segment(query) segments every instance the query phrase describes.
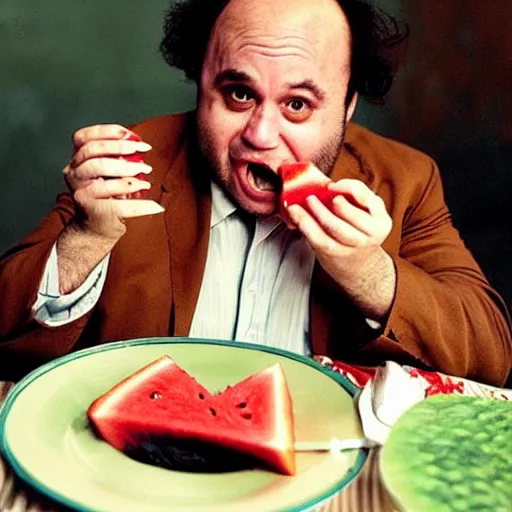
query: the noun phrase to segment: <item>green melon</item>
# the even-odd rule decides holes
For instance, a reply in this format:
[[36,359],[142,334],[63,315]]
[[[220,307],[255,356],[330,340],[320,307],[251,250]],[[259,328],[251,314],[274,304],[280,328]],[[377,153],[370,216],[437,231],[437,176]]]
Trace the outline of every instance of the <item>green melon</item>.
[[385,445],[382,449],[380,463],[384,483],[400,509],[409,512],[512,512],[512,404],[506,401],[458,395],[440,395],[428,398],[404,413],[393,427]]

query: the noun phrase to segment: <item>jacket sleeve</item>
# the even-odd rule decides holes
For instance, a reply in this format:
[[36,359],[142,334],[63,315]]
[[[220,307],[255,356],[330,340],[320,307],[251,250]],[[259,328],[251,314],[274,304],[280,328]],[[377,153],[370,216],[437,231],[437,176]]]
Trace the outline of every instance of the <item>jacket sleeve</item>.
[[58,196],[56,206],[34,231],[0,258],[0,369],[2,373],[17,360],[30,359],[35,362],[47,360],[67,353],[79,337],[88,319],[88,314],[66,325],[58,327],[48,327],[40,325],[33,317],[32,307],[36,300],[39,286],[49,254],[60,233],[74,215],[73,201],[68,193],[63,193]]
[[439,170],[430,159],[430,165],[428,182],[417,202],[406,211],[403,221],[399,254],[393,254],[397,275],[397,287],[393,305],[382,337],[362,349],[367,355],[376,356],[404,351],[431,368],[450,374],[498,385],[504,384],[510,371],[512,361],[510,317],[503,300],[491,287],[453,225],[444,198]]

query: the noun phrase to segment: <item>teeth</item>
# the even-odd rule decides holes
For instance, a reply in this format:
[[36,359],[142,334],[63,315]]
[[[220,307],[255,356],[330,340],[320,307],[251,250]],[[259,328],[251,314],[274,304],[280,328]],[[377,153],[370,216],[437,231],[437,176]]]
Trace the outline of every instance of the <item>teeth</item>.
[[275,189],[273,184],[266,180],[265,180],[258,176],[253,175],[256,187],[260,190],[267,190],[274,191]]

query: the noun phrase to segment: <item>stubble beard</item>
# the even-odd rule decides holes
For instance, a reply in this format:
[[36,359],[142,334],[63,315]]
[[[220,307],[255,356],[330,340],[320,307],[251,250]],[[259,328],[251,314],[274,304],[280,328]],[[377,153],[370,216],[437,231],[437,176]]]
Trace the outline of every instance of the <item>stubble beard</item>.
[[346,125],[346,120],[344,118],[336,133],[332,135],[330,139],[325,143],[312,160],[312,163],[326,175],[330,174],[339,156],[343,147],[345,137]]

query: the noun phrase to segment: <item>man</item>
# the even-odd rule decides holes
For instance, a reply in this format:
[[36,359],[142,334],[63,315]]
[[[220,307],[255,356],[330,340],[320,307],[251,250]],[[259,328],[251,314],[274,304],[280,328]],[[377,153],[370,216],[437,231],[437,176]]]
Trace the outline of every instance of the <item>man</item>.
[[[73,134],[75,153],[63,172],[71,194],[60,195],[57,207],[30,236],[3,257],[0,269],[0,351],[4,368],[26,369],[79,348],[115,340],[168,335],[223,338],[271,345],[306,354],[323,354],[363,364],[376,364],[388,359],[503,385],[510,370],[511,344],[509,318],[502,300],[490,287],[453,227],[444,201],[438,169],[428,157],[350,123],[359,94],[378,99],[386,93],[391,81],[390,68],[378,46],[401,38],[392,21],[386,30],[379,13],[360,0],[233,0],[221,2],[190,0],[170,9],[162,49],[166,59],[198,82],[197,112],[149,120],[129,129],[116,125],[89,126]],[[332,179],[331,189],[339,193],[330,210],[311,196],[306,209],[294,205],[287,210],[297,229],[289,231],[276,215],[279,187],[276,170],[281,163],[310,160]],[[130,199],[149,189],[147,199]],[[143,153],[146,164],[132,157]],[[347,193],[355,198],[356,205],[346,199]],[[206,26],[191,30],[199,22]]]

